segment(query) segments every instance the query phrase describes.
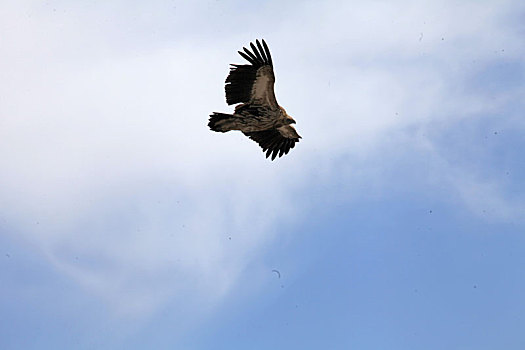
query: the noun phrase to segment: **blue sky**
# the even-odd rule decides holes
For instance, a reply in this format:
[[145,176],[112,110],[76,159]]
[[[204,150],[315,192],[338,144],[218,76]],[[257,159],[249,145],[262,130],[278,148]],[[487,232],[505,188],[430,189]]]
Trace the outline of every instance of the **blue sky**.
[[[525,123],[525,7],[518,1],[444,1],[341,2],[135,1],[23,1],[0,4],[0,158],[0,280],[0,347],[4,349],[320,349],[523,349],[525,345],[525,163],[523,158]],[[236,51],[258,37],[269,43],[275,66],[277,100],[296,121],[302,140],[288,155],[270,163],[254,142],[238,133],[211,133],[206,126],[210,112],[233,110],[225,104],[223,86],[229,63],[242,63]]]

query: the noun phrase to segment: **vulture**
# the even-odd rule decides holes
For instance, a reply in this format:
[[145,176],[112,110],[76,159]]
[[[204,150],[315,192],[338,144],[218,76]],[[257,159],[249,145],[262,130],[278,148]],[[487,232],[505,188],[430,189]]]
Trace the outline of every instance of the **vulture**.
[[271,157],[272,161],[277,157],[288,153],[295,145],[301,137],[291,124],[295,124],[295,120],[286,113],[285,109],[278,104],[275,96],[274,89],[275,76],[274,75],[272,57],[265,41],[255,40],[256,45],[250,42],[251,51],[245,47],[239,53],[250,64],[231,64],[230,71],[225,82],[226,101],[228,105],[237,104],[233,114],[214,112],[210,116],[208,126],[212,131],[221,132],[227,132],[233,130],[238,130],[258,144],[266,154],[266,158]]

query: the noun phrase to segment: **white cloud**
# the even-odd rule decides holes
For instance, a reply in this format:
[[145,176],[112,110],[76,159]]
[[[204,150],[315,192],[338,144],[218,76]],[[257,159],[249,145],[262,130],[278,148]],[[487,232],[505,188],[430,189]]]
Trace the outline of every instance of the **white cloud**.
[[[48,7],[29,3],[8,9],[2,17],[3,26],[1,107],[0,154],[4,162],[0,176],[0,206],[6,217],[45,252],[51,263],[121,312],[141,314],[155,309],[162,303],[190,292],[213,301],[227,293],[248,263],[257,257],[265,243],[272,239],[281,220],[293,220],[298,213],[291,191],[319,181],[330,181],[335,160],[348,153],[362,160],[378,156],[374,151],[400,133],[436,121],[447,123],[494,106],[493,102],[465,93],[462,80],[472,67],[497,58],[495,52],[504,46],[508,60],[524,54],[504,20],[514,3],[491,2],[351,3],[334,2],[297,4],[286,16],[281,15],[264,30],[248,9],[241,23],[247,27],[239,32],[237,15],[220,5],[179,5],[171,12],[160,2],[147,9],[140,3],[116,2],[85,8],[58,3]],[[211,111],[227,111],[222,90],[229,63],[242,61],[234,52],[251,39],[267,34],[276,66],[278,99],[297,120],[303,139],[289,155],[272,163],[264,159],[256,144],[240,135],[210,133],[205,122]],[[259,10],[266,21],[282,3],[275,2]],[[467,199],[476,188],[460,184]],[[488,196],[497,201],[497,191]]]

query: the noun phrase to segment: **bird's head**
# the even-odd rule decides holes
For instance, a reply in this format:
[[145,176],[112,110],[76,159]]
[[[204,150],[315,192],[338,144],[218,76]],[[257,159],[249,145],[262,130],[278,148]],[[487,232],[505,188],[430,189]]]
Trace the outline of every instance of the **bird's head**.
[[282,115],[284,116],[285,125],[295,124],[296,123],[294,119],[286,113],[285,109],[281,107],[280,107]]
[[286,119],[286,123],[287,125],[291,124],[295,124],[297,122],[294,119],[289,116],[288,115]]

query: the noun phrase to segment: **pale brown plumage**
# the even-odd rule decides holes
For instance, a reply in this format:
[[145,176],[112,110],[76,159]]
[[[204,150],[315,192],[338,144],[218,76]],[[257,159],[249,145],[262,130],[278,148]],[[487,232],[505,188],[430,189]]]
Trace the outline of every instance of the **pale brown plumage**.
[[243,65],[232,64],[225,87],[227,105],[238,104],[233,114],[218,113],[214,112],[210,117],[208,125],[212,131],[225,132],[233,130],[240,130],[247,136],[259,144],[267,158],[271,155],[271,160],[288,153],[290,149],[294,147],[301,137],[291,125],[295,122],[277,102],[274,92],[274,85],[275,79],[272,59],[266,42],[262,39],[262,44],[256,39],[256,45],[250,43],[251,51],[243,47],[243,51],[237,52],[251,64]]

